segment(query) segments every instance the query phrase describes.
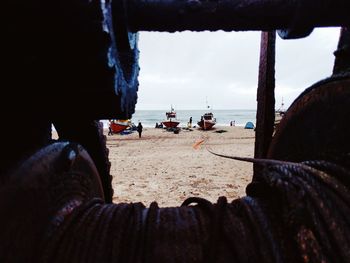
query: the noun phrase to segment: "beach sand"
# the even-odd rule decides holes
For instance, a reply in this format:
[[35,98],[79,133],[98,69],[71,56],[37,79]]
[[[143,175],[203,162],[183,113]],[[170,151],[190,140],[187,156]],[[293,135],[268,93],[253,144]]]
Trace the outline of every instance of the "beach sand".
[[[109,150],[109,158],[111,162],[111,173],[113,177],[114,203],[125,202],[141,202],[148,206],[151,202],[156,201],[160,207],[179,206],[188,197],[200,197],[205,198],[212,202],[216,202],[219,196],[226,196],[229,201],[245,195],[245,188],[251,180],[253,172],[252,164],[219,157],[210,153],[207,148],[217,153],[234,156],[253,157],[254,149],[255,132],[241,127],[218,127],[210,131],[202,131],[197,129],[183,130],[178,134],[161,129],[151,128],[144,128],[141,140],[136,132],[128,135],[117,135],[107,136],[107,146]],[[193,146],[197,142],[201,142],[196,150]],[[227,132],[218,133],[221,129]]]

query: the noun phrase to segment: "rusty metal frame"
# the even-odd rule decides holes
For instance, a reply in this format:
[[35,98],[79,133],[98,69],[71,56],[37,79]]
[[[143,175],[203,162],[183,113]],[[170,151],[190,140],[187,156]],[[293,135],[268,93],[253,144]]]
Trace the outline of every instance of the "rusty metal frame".
[[[256,127],[255,143],[254,158],[265,158],[271,141],[274,127],[275,98],[274,94],[275,86],[275,55],[276,31],[261,32],[261,46],[260,53],[259,72],[257,94],[257,104]],[[256,174],[259,166],[254,165],[254,174]]]

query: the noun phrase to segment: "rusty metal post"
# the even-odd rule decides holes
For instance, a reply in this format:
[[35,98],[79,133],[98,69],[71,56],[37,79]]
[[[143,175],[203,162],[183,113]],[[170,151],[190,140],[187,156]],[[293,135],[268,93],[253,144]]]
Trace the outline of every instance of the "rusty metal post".
[[[262,32],[261,36],[261,40],[259,72],[257,96],[257,116],[256,125],[255,148],[255,158],[265,158],[272,138],[274,121],[275,105],[274,88],[275,90],[275,52],[276,34],[274,30],[270,32]],[[259,167],[254,166],[254,177]]]
[[333,74],[338,74],[344,72],[349,72],[350,70],[350,28],[344,27],[341,30],[337,50],[334,52],[335,58],[334,66],[333,70]]

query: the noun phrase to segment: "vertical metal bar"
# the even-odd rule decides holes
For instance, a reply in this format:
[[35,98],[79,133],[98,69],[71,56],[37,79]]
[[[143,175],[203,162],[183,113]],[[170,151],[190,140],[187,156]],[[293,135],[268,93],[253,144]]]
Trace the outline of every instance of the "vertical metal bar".
[[[275,85],[275,55],[276,31],[271,31],[269,32],[262,32],[261,37],[260,58],[257,97],[257,117],[256,124],[255,147],[254,158],[265,158],[267,154],[267,151],[271,141],[274,127],[275,101],[274,93]],[[254,165],[254,177],[258,169],[255,165]]]
[[350,28],[344,27],[342,28],[341,29],[340,36],[338,44],[337,49],[334,53],[335,57],[335,60],[333,70],[333,74],[338,74],[342,72],[348,71],[349,73],[350,69]]

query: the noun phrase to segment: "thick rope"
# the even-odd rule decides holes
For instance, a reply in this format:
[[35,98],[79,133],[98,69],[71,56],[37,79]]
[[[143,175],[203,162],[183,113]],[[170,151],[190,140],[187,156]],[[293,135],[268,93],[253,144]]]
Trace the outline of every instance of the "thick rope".
[[212,262],[350,262],[350,221],[348,217],[350,211],[349,170],[336,164],[323,161],[310,161],[299,163],[235,157],[231,159],[242,159],[260,164],[265,167],[260,174],[258,184],[266,189],[266,195],[254,195],[235,200],[228,204],[226,198],[221,197],[215,205],[202,198],[189,198],[180,207],[160,208],[154,203],[147,209],[141,203],[122,204],[104,204],[101,200],[95,199],[81,205],[73,211],[52,235],[45,246],[42,262]]

